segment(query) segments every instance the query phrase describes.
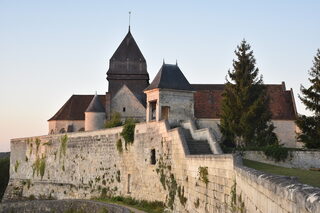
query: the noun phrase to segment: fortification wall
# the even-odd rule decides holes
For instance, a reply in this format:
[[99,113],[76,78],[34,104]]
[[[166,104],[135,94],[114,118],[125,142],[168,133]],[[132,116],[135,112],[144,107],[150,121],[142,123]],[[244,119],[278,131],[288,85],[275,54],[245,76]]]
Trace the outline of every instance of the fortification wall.
[[292,168],[301,168],[305,169],[314,168],[320,168],[320,151],[289,151],[289,155],[285,161],[275,162],[274,160],[270,159],[267,158],[263,151],[245,151],[243,157],[246,159],[257,161],[264,163],[285,167]]
[[[10,182],[4,199],[13,199],[21,197],[37,196],[37,198],[46,197],[51,197],[59,199],[75,198],[80,199],[86,199],[99,196],[103,192],[112,195],[129,195],[139,199],[152,200],[160,200],[164,201],[164,191],[159,181],[154,181],[155,172],[154,165],[150,165],[150,149],[157,149],[157,154],[161,152],[162,128],[165,124],[154,123],[149,125],[143,124],[138,124],[136,130],[135,144],[125,147],[125,143],[120,134],[122,127],[104,130],[88,132],[68,133],[67,138],[64,143],[65,134],[57,135],[52,135],[30,138],[15,139],[11,141],[12,156],[10,160]],[[123,151],[121,152],[117,150],[117,143],[120,139]],[[154,190],[147,190],[151,188]]]
[[[124,141],[120,135],[122,127],[98,131],[73,133],[67,134],[67,141],[64,147],[64,135],[52,135],[29,139],[25,138],[12,140],[11,145],[12,150],[10,172],[10,182],[5,195],[5,200],[11,200],[32,195],[38,198],[46,198],[51,197],[59,199],[74,198],[88,199],[103,194],[129,196],[139,199],[154,201],[153,200],[166,202],[167,206],[175,212],[234,212],[242,210],[249,212],[320,212],[320,189],[300,184],[293,180],[286,178],[268,175],[241,166],[240,160],[231,154],[215,155],[188,155],[188,150],[183,133],[179,128],[169,130],[166,121],[136,124],[134,143],[125,149]],[[122,153],[117,149],[118,139],[122,140]],[[45,170],[37,165],[37,160],[41,166],[45,161]]]

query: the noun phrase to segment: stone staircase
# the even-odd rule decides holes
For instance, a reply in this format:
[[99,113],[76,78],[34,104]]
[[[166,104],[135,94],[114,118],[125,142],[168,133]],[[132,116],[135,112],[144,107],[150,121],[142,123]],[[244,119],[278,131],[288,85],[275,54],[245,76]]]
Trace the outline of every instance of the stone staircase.
[[197,128],[194,121],[190,120],[181,123],[181,127],[184,137],[187,146],[189,151],[189,154],[194,155],[200,155],[217,154],[221,154],[223,153],[211,129],[208,128],[200,129]]
[[209,154],[213,154],[207,140],[194,140],[191,135],[191,133],[189,129],[184,129],[184,128],[182,129],[184,134],[185,138],[189,151],[190,154],[193,155]]

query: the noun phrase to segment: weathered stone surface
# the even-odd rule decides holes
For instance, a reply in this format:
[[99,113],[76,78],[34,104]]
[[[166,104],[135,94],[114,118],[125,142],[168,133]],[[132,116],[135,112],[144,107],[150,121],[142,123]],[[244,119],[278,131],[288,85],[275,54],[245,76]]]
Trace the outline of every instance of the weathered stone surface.
[[[210,155],[190,155],[181,128],[170,129],[167,122],[160,122],[140,123],[136,125],[134,143],[125,147],[125,143],[120,134],[123,127],[87,132],[69,133],[65,150],[63,144],[63,134],[28,138],[15,139],[11,141],[11,151],[10,181],[4,199],[8,201],[33,196],[37,198],[76,199],[88,199],[102,194],[128,196],[141,200],[158,201],[167,202],[168,208],[176,212],[229,212],[233,209],[244,210],[250,212],[320,212],[320,189],[298,183],[295,179],[270,175],[241,166],[241,158],[230,154]],[[42,176],[41,171],[37,170],[37,160],[45,162],[45,168]],[[155,151],[156,164],[153,164],[151,159],[152,153],[151,149]],[[120,138],[122,146],[122,153],[116,148]],[[232,202],[233,198],[237,200],[236,204]]]

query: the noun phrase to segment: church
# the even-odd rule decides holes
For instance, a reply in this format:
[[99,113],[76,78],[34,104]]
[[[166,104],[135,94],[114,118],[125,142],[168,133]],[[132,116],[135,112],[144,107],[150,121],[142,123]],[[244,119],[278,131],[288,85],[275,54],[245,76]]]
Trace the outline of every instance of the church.
[[[194,120],[195,124],[200,128],[210,128],[219,142],[221,135],[218,125],[220,121],[222,95],[224,88],[224,84],[190,84],[177,64],[163,64],[154,79],[149,83],[149,75],[147,69],[147,63],[134,38],[129,27],[129,31],[109,61],[109,68],[107,72],[108,90],[105,95],[72,95],[56,114],[48,120],[49,126],[49,134],[58,134],[68,132],[88,131],[102,129],[106,120],[110,119],[112,114],[116,112],[121,113],[121,119],[133,118],[141,122],[149,122],[167,119],[172,126],[177,126],[182,120]],[[269,107],[272,114],[272,121],[276,127],[275,131],[281,143],[288,147],[298,147],[295,134],[296,130],[296,126],[294,122],[297,116],[296,108],[292,89],[287,90],[284,81],[280,84],[266,84],[267,92],[269,96]]]

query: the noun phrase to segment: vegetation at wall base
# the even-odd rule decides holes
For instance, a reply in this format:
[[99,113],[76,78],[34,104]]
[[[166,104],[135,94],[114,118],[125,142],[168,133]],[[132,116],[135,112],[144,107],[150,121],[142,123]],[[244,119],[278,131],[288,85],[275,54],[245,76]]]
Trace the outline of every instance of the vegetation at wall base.
[[148,201],[141,200],[137,200],[133,198],[129,197],[116,196],[114,197],[110,197],[96,198],[95,200],[102,202],[119,204],[135,208],[140,210],[145,211],[149,213],[161,213],[164,211],[165,207],[164,203],[157,201],[150,202]]
[[304,143],[305,147],[310,148],[315,148],[320,149],[320,49],[318,49],[315,58],[314,56],[313,66],[309,72],[310,77],[309,80],[311,85],[308,89],[301,85],[301,92],[303,96],[299,96],[300,100],[303,102],[307,109],[311,110],[315,114],[312,116],[307,116],[303,115],[299,116],[296,122],[297,126],[299,127],[301,131],[298,135],[298,140]]
[[320,187],[320,172],[318,171],[313,171],[301,169],[291,168],[282,167],[258,162],[245,159],[243,159],[243,165],[251,168],[271,174],[287,176],[293,176],[298,178],[298,181],[304,184],[308,184],[312,186],[319,187]]
[[273,133],[274,127],[271,121],[271,113],[268,107],[268,99],[265,86],[263,84],[262,76],[258,77],[259,69],[255,67],[255,59],[249,45],[244,39],[235,52],[237,59],[233,61],[233,70],[228,72],[228,76],[231,81],[227,80],[223,94],[221,120],[220,129],[223,136],[223,143],[227,146],[231,147],[256,146],[261,146],[275,143],[278,141],[274,131]]
[[9,180],[9,175],[10,159],[11,158],[8,157],[0,159],[0,202],[3,196]]
[[106,120],[105,127],[106,128],[111,128],[115,127],[122,126],[121,116],[119,112],[115,112],[111,115],[111,119],[107,121]]

